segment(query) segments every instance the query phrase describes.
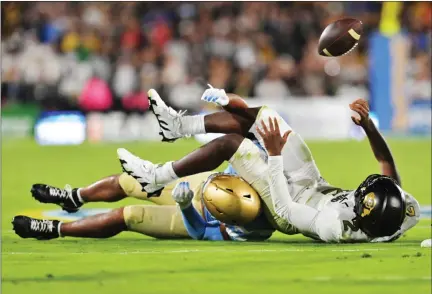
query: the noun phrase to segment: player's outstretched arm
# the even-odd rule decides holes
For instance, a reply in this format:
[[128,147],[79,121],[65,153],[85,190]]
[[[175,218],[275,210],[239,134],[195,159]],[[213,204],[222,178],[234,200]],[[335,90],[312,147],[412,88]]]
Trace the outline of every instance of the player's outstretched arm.
[[190,187],[188,182],[181,182],[177,184],[172,193],[173,198],[177,203],[181,210],[183,222],[188,233],[193,239],[198,240],[224,240],[220,228],[220,223],[218,222],[210,223],[205,221],[192,205],[192,201],[194,194]]
[[352,117],[353,122],[363,128],[368,138],[369,142],[374,154],[376,159],[380,165],[382,174],[394,178],[401,186],[401,181],[392,155],[389,147],[386,142],[384,138],[378,130],[373,122],[369,117],[369,107],[368,102],[364,99],[358,99],[349,105],[351,110],[355,111],[359,114],[360,118]]

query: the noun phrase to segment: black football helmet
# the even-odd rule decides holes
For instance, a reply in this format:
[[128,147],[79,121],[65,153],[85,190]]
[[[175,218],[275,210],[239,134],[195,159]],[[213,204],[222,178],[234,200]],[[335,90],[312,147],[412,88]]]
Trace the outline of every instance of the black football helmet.
[[404,220],[406,207],[404,194],[396,181],[389,177],[381,175],[376,174],[368,176],[365,181],[359,186],[355,192],[355,206],[354,210],[357,216],[359,227],[365,234],[372,238],[391,236],[399,230]]

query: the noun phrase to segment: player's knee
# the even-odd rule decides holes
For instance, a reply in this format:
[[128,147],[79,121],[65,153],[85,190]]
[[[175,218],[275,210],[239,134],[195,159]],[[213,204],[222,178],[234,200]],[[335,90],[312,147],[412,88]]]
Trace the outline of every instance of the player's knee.
[[111,176],[108,179],[108,181],[109,185],[116,189],[122,189],[122,187],[121,187],[119,179],[120,179],[120,174],[115,175]]
[[145,216],[145,210],[146,210],[145,206],[141,205],[130,205],[132,206],[127,206],[123,208],[122,209],[122,214],[126,225],[129,230],[133,230],[134,226],[138,224],[143,223]]
[[238,134],[228,134],[221,137],[217,138],[218,150],[223,153],[229,157],[231,157],[237,150],[241,144],[244,139],[244,137]]
[[262,108],[261,105],[260,107],[248,108],[248,112],[250,116],[254,119],[254,123],[258,115]]
[[123,173],[123,174],[115,176],[113,176],[113,184],[117,185],[125,194],[126,195],[131,195],[134,193],[136,184],[136,180],[132,177],[125,173]]

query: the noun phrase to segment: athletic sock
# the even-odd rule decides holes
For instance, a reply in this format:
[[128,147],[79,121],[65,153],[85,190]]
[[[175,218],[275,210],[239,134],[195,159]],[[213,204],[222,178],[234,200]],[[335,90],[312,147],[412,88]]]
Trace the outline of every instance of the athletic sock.
[[80,189],[82,188],[76,188],[72,190],[72,197],[75,203],[85,204],[83,203],[85,202],[82,198],[80,194]]
[[63,237],[61,233],[61,227],[63,223],[64,222],[59,222],[57,226],[58,235],[59,237]]
[[164,185],[169,183],[177,179],[178,179],[178,177],[175,172],[173,168],[173,163],[172,161],[166,163],[161,166],[158,166],[155,171],[156,177],[156,183],[159,185]]
[[204,115],[194,115],[192,116],[185,116],[181,118],[181,131],[182,135],[189,135],[204,134],[206,133],[205,128],[204,119]]

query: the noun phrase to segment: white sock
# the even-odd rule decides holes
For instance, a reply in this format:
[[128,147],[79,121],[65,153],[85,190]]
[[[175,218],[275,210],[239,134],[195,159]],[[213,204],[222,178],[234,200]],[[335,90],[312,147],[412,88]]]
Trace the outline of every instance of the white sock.
[[61,226],[63,223],[64,222],[60,222],[58,226],[58,231],[59,237],[63,237],[61,233]]
[[156,183],[164,185],[169,183],[177,179],[178,179],[178,177],[174,171],[173,166],[173,161],[169,162],[168,162],[161,166],[157,167],[155,171],[156,177]]
[[193,116],[185,116],[181,118],[181,133],[184,135],[189,135],[204,134],[206,133],[205,128],[204,119],[204,115],[195,115]]
[[81,188],[80,188],[78,189],[77,190],[77,197],[81,204],[84,204],[85,201],[82,199],[80,192]]

